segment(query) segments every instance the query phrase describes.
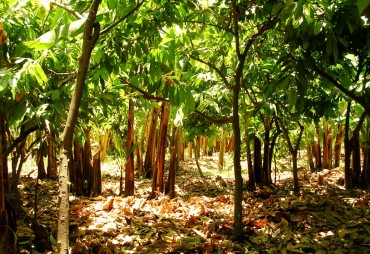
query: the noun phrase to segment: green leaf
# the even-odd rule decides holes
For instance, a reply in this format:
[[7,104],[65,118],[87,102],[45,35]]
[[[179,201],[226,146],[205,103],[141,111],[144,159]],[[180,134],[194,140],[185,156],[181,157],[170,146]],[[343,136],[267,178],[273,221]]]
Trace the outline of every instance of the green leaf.
[[50,48],[57,44],[60,40],[65,38],[74,37],[81,33],[82,33],[84,24],[86,19],[81,19],[71,23],[61,26],[44,34],[35,40],[34,41],[24,42],[17,46],[16,53],[19,56],[23,55],[28,48],[38,50],[45,50]]
[[360,16],[366,8],[370,5],[370,0],[357,0],[359,12]]

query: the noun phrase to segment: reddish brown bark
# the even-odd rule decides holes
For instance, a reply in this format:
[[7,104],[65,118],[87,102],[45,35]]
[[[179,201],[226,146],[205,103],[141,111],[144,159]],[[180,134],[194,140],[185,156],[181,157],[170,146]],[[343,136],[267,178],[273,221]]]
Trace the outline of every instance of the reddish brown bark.
[[158,108],[154,108],[152,113],[149,132],[147,144],[146,154],[145,158],[144,167],[144,174],[145,178],[149,179],[152,177],[153,171],[155,167],[155,158],[156,140],[157,122],[158,120],[159,110]]
[[320,144],[321,142],[319,130],[319,127],[317,122],[315,122],[315,133],[316,137],[314,149],[315,154],[316,170],[320,171],[322,168],[322,163],[321,146]]
[[334,152],[334,167],[338,167],[340,166],[341,154],[341,150],[343,138],[344,130],[344,126],[343,124],[339,124],[338,127],[338,132],[337,130]]
[[56,135],[55,132],[53,132],[47,137],[48,153],[48,159],[47,174],[48,178],[56,178],[57,176],[57,161],[56,152],[55,139]]
[[37,135],[40,140],[39,148],[36,155],[37,164],[36,162],[38,169],[38,178],[41,179],[45,178],[47,176],[45,168],[44,157],[45,142],[43,139],[42,141],[41,132],[38,131]]
[[168,124],[169,110],[170,106],[169,102],[163,102],[161,108],[161,114],[160,131],[158,140],[158,144],[157,157],[156,167],[153,173],[152,190],[152,195],[155,195],[156,192],[163,193],[164,189],[164,169],[165,161],[166,143],[166,139]]
[[313,159],[313,147],[312,142],[308,141],[306,147],[307,152],[307,156],[309,167],[311,172],[314,172],[315,171],[315,167]]
[[126,152],[127,156],[125,168],[125,196],[130,196],[134,195],[134,152],[132,148],[133,148],[134,142],[134,103],[132,99],[130,99],[129,104],[128,122],[127,141]]

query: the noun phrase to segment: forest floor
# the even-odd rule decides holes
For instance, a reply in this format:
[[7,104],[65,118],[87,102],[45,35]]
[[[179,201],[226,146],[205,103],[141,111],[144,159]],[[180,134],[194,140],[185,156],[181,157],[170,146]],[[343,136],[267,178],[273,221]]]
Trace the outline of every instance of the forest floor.
[[[166,196],[160,196],[150,200],[151,184],[149,180],[137,179],[135,183],[135,197],[124,197],[116,195],[119,187],[119,167],[113,162],[102,164],[103,188],[102,195],[97,197],[79,197],[71,196],[70,219],[70,245],[73,253],[319,253],[370,253],[370,193],[362,190],[346,191],[341,185],[343,181],[343,170],[338,168],[311,174],[302,167],[300,174],[301,196],[293,195],[291,173],[286,171],[276,173],[276,181],[272,188],[262,188],[254,192],[245,191],[243,195],[243,216],[245,239],[241,242],[232,241],[233,209],[233,174],[230,156],[227,161],[224,171],[217,170],[217,158],[206,157],[199,160],[205,178],[200,177],[195,161],[191,160],[182,163],[176,181],[176,199],[170,199]],[[34,217],[35,202],[38,222],[50,228],[50,241],[56,245],[57,201],[57,181],[39,180],[36,186],[35,167],[30,163],[24,170],[20,185],[24,208]],[[32,245],[33,233],[20,219],[18,223],[18,242],[22,253],[37,253]],[[35,200],[35,185],[38,193]]]

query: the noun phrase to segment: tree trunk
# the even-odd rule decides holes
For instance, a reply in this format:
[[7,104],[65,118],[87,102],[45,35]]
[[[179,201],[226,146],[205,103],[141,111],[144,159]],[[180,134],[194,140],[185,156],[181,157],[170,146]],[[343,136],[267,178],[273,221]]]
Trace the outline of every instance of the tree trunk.
[[329,153],[328,149],[329,147],[328,143],[329,129],[328,125],[325,119],[324,118],[323,129],[323,150],[322,165],[324,169],[329,169]]
[[272,183],[271,176],[272,163],[272,159],[274,155],[275,147],[277,139],[282,132],[280,128],[279,127],[278,123],[275,120],[276,129],[277,129],[275,133],[272,138],[272,139],[270,143],[269,156],[269,178],[270,184]]
[[208,140],[208,137],[203,137],[203,141],[202,145],[203,143],[202,150],[202,157],[206,155],[207,155]]
[[[7,173],[8,169],[7,164],[7,158],[4,153],[6,149],[6,138],[5,127],[6,121],[4,113],[0,112],[0,253],[16,253],[17,249],[17,243],[13,232],[16,232],[16,219],[14,213],[10,207],[6,206],[5,197],[9,192],[9,186],[5,183],[9,183],[8,175]],[[0,110],[2,110],[2,106],[0,104]]]
[[50,133],[47,138],[48,150],[48,157],[47,176],[49,178],[56,178],[57,176],[57,164],[56,149],[55,140],[56,136],[55,132]]
[[192,142],[188,142],[188,158],[191,159],[192,159],[193,147],[193,146]]
[[327,144],[328,142],[328,149],[327,147],[328,153],[328,165],[329,169],[331,169],[333,165],[333,130],[330,126],[329,128],[328,133],[328,139]]
[[307,151],[307,153],[308,162],[310,169],[311,173],[315,172],[315,167],[313,159],[313,153],[312,155],[313,150],[313,146],[311,141],[307,141],[306,147]]
[[248,173],[248,186],[251,190],[255,190],[255,178],[253,166],[251,152],[249,135],[247,126],[245,132],[246,151],[247,155]]
[[152,195],[155,195],[156,192],[161,193],[163,193],[164,189],[164,172],[165,158],[166,146],[166,142],[168,123],[169,112],[170,104],[167,102],[163,102],[161,108],[161,113],[160,132],[158,142],[157,161],[155,170],[153,173]]
[[145,158],[144,167],[144,177],[148,179],[152,178],[153,173],[154,168],[155,170],[155,157],[156,141],[157,121],[158,121],[159,109],[157,108],[153,108],[153,112],[151,118],[150,129],[148,137],[146,154]]
[[39,179],[43,179],[47,176],[45,168],[44,157],[45,142],[46,141],[42,140],[41,133],[41,131],[38,131],[37,135],[40,140],[39,143],[39,149],[38,149],[36,157],[38,170],[38,177]]
[[128,124],[126,154],[127,156],[125,168],[125,196],[133,196],[134,194],[134,152],[132,148],[133,148],[134,142],[134,103],[132,99],[130,99],[129,102]]
[[262,185],[265,186],[270,186],[271,182],[270,162],[270,153],[269,155],[270,149],[270,134],[271,124],[270,117],[266,116],[264,121],[265,133],[263,142],[264,142],[263,162],[262,175]]
[[316,166],[316,170],[321,171],[322,167],[321,147],[320,145],[321,141],[320,136],[318,123],[316,121],[315,124],[315,134],[316,138],[315,143],[315,156]]
[[225,149],[226,137],[226,132],[223,128],[221,137],[220,141],[219,158],[219,170],[223,170],[225,165],[224,160]]
[[351,159],[352,147],[349,138],[349,128],[350,112],[351,102],[349,101],[347,105],[346,117],[345,128],[344,146],[345,148],[345,170],[344,168],[345,176],[345,189],[349,189],[353,187],[352,177],[351,164],[350,166]]
[[106,156],[108,144],[110,131],[106,130],[103,136],[101,137],[100,142],[100,148],[101,146],[100,153],[100,159],[103,164],[104,161]]
[[85,183],[83,173],[83,149],[79,144],[79,143],[76,137],[74,140],[74,145],[73,150],[74,148],[73,165],[70,174],[71,187],[71,191],[74,192],[76,196],[79,196],[84,195]]
[[62,136],[62,140],[60,157],[59,178],[58,212],[57,246],[57,252],[60,254],[64,254],[69,252],[69,170],[72,166],[72,151],[73,135],[77,120],[78,112],[80,105],[88,69],[91,53],[99,36],[100,31],[100,27],[99,23],[95,23],[97,13],[101,0],[94,0],[91,5],[89,13],[86,21],[84,27],[82,51],[79,60],[79,68],[77,74],[77,79],[70,104],[66,122]]
[[335,147],[334,158],[334,167],[338,167],[340,166],[341,154],[342,141],[343,139],[344,125],[342,124],[338,124],[338,131],[336,135]]
[[351,138],[352,152],[352,176],[353,176],[352,180],[353,186],[360,187],[361,183],[360,178],[361,180],[361,155],[359,137],[359,133],[353,133],[353,137]]
[[261,147],[261,143],[260,139],[256,136],[254,138],[254,174],[255,182],[257,186],[261,186],[262,184],[262,164]]
[[169,198],[174,198],[175,196],[175,182],[177,162],[178,152],[178,127],[174,126],[172,132],[172,137],[170,147],[170,164],[169,168],[168,179],[166,189],[166,193],[171,197]]
[[300,194],[299,181],[298,176],[297,157],[304,129],[304,127],[298,121],[297,124],[299,125],[300,131],[299,136],[294,147],[289,136],[289,133],[287,129],[281,120],[279,120],[280,126],[282,128],[283,132],[284,135],[288,144],[288,147],[292,157],[293,167],[293,188],[295,195],[299,195]]
[[295,195],[299,195],[300,191],[298,175],[297,157],[297,153],[295,152],[294,152],[290,155],[292,156],[293,168],[293,188]]
[[135,150],[136,154],[137,168],[138,175],[141,176],[143,175],[143,166],[142,149],[142,137],[140,138],[139,139],[136,135],[136,141],[137,145]]

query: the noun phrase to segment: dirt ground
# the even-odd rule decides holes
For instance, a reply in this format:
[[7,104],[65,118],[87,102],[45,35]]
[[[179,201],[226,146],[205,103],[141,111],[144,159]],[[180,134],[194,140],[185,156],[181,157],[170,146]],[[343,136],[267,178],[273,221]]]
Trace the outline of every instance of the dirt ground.
[[[144,179],[135,179],[135,196],[129,197],[117,196],[119,185],[119,168],[113,160],[102,165],[103,189],[102,195],[97,197],[78,197],[71,195],[70,218],[70,242],[72,253],[320,253],[370,253],[370,192],[359,190],[346,191],[341,185],[343,181],[343,170],[339,168],[312,174],[301,166],[300,172],[301,196],[294,196],[292,192],[292,181],[289,167],[272,175],[274,183],[272,188],[261,188],[254,192],[245,191],[243,195],[243,219],[245,234],[244,242],[235,242],[232,238],[233,212],[233,182],[232,157],[228,154],[224,171],[219,171],[216,157],[200,158],[200,165],[205,177],[201,179],[194,159],[182,163],[176,179],[176,198],[171,200],[166,196],[161,195],[152,200],[148,198],[151,191],[151,181]],[[49,228],[51,242],[56,245],[57,202],[57,181],[41,180],[36,184],[36,166],[29,161],[23,172],[19,188],[22,195],[23,206],[32,216],[36,216],[40,223]],[[37,253],[32,242],[34,238],[33,232],[19,218],[17,235],[21,253]],[[277,167],[281,168],[285,162],[278,162]],[[246,180],[246,169],[243,176]],[[35,190],[38,197],[35,201]]]

